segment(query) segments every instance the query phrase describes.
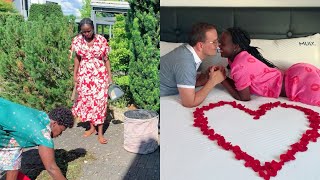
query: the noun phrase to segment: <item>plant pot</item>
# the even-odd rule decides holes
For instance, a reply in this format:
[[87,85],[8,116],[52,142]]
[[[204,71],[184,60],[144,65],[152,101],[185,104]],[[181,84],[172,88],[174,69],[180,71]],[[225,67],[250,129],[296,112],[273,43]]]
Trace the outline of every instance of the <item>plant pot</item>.
[[129,110],[124,113],[125,120],[124,121],[124,149],[130,152],[135,153],[142,154],[146,154],[154,152],[158,147],[158,127],[159,117],[157,113],[149,110],[138,109],[136,110]]

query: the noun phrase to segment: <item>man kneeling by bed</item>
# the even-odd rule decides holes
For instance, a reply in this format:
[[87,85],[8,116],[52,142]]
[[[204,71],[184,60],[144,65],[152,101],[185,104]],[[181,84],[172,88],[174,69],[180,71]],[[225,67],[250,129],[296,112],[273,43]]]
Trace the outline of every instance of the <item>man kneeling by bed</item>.
[[74,121],[71,110],[64,108],[57,108],[52,110],[48,115],[44,112],[14,103],[10,101],[0,98],[0,174],[6,171],[6,180],[13,180],[17,179],[19,169],[21,168],[22,148],[25,148],[38,146],[39,154],[46,169],[53,179],[62,180],[66,179],[55,162],[53,138],[57,137],[68,128],[73,127]]
[[[202,103],[212,89],[226,78],[224,68],[221,68],[213,66],[207,69],[207,73],[203,74],[197,75],[197,70],[204,59],[210,56],[216,55],[218,44],[219,46],[217,30],[214,25],[203,23],[194,24],[188,43],[182,45],[160,58],[160,96],[167,96],[179,94],[182,102],[182,105],[186,107],[195,107]],[[196,86],[203,86],[199,91],[194,91]]]

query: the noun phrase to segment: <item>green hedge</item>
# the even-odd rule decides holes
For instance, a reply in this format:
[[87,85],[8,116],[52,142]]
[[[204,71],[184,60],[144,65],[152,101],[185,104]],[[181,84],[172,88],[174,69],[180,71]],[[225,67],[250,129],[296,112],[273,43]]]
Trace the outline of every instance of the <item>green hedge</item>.
[[130,8],[127,17],[127,29],[129,32],[130,48],[133,53],[133,55],[130,61],[129,67],[130,87],[135,103],[141,108],[157,111],[159,111],[160,102],[159,97],[160,92],[159,87],[159,78],[158,74],[159,70],[160,54],[159,46],[160,40],[160,4],[159,0],[151,0],[145,1],[133,0],[129,0]]
[[73,61],[68,59],[70,43],[72,38],[75,33],[73,20],[66,17],[59,18],[50,16],[45,20],[21,22],[10,17],[3,26],[0,26],[0,33],[2,38],[0,42],[0,75],[6,82],[5,86],[1,87],[0,96],[19,103],[42,110],[48,111],[55,107],[61,105],[70,107],[72,103],[70,99],[71,92],[73,88],[72,77]]
[[7,19],[12,19],[16,20],[20,22],[23,22],[24,20],[23,16],[17,13],[4,12],[0,12],[0,24],[3,25],[6,23]]
[[39,19],[40,18],[45,17],[54,16],[58,18],[62,18],[63,17],[63,13],[60,5],[56,4],[32,4],[30,8],[28,20],[30,21],[34,21]]
[[7,2],[3,0],[0,0],[0,12],[17,12],[15,8],[14,7],[12,2]]
[[128,73],[129,65],[129,61],[132,56],[132,53],[129,48],[129,40],[128,40],[125,28],[125,18],[123,14],[118,14],[120,15],[116,15],[116,21],[113,27],[113,36],[110,40],[109,44],[111,48],[111,53],[110,51],[109,57],[111,65],[111,69],[113,77],[113,81],[123,89],[125,93],[124,97],[116,101],[110,103],[121,108],[127,106],[130,102],[132,98],[132,97],[131,93],[129,89],[129,78]]

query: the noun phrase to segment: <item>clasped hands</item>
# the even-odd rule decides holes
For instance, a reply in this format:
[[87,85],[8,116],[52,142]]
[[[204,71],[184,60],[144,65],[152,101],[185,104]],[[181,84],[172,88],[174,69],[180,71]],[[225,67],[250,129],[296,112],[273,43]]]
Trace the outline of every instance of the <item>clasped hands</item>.
[[226,79],[226,72],[225,67],[221,66],[212,66],[207,69],[208,79],[208,81],[211,81],[215,83],[215,84],[219,84],[220,83],[224,80]]

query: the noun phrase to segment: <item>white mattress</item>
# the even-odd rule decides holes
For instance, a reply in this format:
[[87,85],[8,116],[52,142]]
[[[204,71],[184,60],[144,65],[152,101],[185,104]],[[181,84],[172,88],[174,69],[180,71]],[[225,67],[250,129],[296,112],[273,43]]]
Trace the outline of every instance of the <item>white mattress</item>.
[[[160,125],[161,129],[160,168],[160,179],[165,180],[260,180],[263,179],[250,168],[246,168],[243,161],[236,160],[233,153],[222,148],[202,134],[199,128],[193,126],[193,112],[196,108],[186,108],[180,105],[180,101],[179,96],[160,97]],[[308,127],[307,120],[302,112],[291,109],[280,108],[272,109],[257,121],[245,113],[230,106],[223,106],[208,111],[206,115],[209,119],[209,126],[214,127],[215,131],[222,135],[234,145],[238,145],[250,155],[258,159],[262,162],[278,158],[290,145],[299,140],[304,132]],[[286,163],[278,173],[276,177],[271,177],[271,179],[278,180],[320,180],[320,173],[319,169],[320,161],[320,138],[317,142],[310,142],[306,152],[299,152],[295,155],[296,160]],[[289,101],[284,98],[275,99],[253,96],[251,101],[247,102],[236,101],[252,109],[257,109],[261,104],[278,101],[294,104],[309,108],[320,113],[320,108],[299,103]],[[222,87],[218,87],[212,91],[204,102],[199,107],[206,105],[212,102],[225,101],[235,101]]]

